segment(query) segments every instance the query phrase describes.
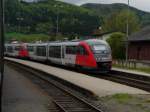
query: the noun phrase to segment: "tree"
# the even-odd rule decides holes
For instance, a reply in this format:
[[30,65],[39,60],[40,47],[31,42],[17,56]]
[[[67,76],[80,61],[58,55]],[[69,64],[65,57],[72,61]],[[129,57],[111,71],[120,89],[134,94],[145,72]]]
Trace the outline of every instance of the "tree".
[[130,34],[139,30],[140,28],[140,23],[138,19],[138,18],[135,13],[130,11],[129,12],[126,10],[124,10],[118,13],[115,13],[113,14],[105,20],[103,25],[102,27],[104,31],[117,31],[125,33],[126,31],[127,21],[128,19],[129,25],[129,34]]
[[111,34],[110,38],[107,39],[107,41],[111,47],[112,51],[112,55],[113,59],[125,59],[125,43],[124,45],[125,38],[125,34],[119,32]]
[[[43,33],[47,34],[47,32],[51,33],[52,34],[56,33],[57,21],[57,17],[59,17],[58,21],[59,25],[59,32],[64,35],[68,35],[72,33],[78,34],[81,35],[89,35],[93,34],[91,32],[99,26],[100,26],[99,19],[99,17],[89,10],[84,8],[72,5],[58,1],[54,0],[46,0],[38,2],[33,2],[29,3],[25,2],[19,2],[19,0],[6,0],[6,10],[6,21],[7,29],[9,29],[9,32],[14,32],[14,31],[22,33],[26,32],[31,33]],[[56,7],[54,6],[59,5],[63,7]],[[17,26],[19,26],[18,29],[20,30],[17,30]],[[21,20],[19,19],[22,18]]]
[[41,33],[48,33],[46,34],[50,33],[49,34],[51,33],[53,29],[53,25],[51,23],[50,25],[50,21],[49,23],[41,23],[37,24],[36,28],[36,32]]

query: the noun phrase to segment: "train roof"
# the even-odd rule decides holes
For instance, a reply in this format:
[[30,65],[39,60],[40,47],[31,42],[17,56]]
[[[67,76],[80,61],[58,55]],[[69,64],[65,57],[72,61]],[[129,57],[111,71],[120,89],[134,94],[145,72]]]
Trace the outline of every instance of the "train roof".
[[[40,46],[53,45],[77,45],[81,42],[85,42],[89,44],[89,45],[98,44],[107,44],[107,42],[99,39],[89,39],[87,40],[79,40],[67,41],[61,42],[63,41],[56,41],[45,43],[21,43],[23,44],[32,46],[36,45],[34,46]],[[12,44],[4,44],[7,45],[21,45],[19,44],[14,44],[10,43]]]
[[86,42],[90,45],[97,44],[108,44],[106,41],[98,39],[89,39],[84,41]]
[[18,44],[14,44],[8,43],[4,45],[7,46],[19,46],[21,44],[16,43]]

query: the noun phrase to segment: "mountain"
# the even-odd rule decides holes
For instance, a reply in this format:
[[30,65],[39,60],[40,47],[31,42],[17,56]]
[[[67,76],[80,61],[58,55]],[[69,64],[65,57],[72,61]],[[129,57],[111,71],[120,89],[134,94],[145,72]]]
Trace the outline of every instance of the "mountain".
[[57,19],[58,17],[58,22],[59,32],[64,35],[77,35],[75,34],[82,35],[90,35],[93,31],[93,30],[98,28],[100,24],[100,20],[98,16],[94,14],[91,10],[78,6],[54,0],[35,0],[40,2],[27,2],[23,1],[19,2],[19,0],[5,0],[6,6],[5,12],[6,20],[5,20],[7,28],[6,30],[9,32],[19,32],[17,31],[24,33],[46,33],[50,35],[55,34],[57,29]]
[[[125,4],[118,3],[110,4],[102,4],[90,3],[86,3],[88,4],[84,4],[81,6],[87,9],[93,10],[97,15],[104,18],[107,17],[113,13],[117,13],[123,10],[127,10],[128,8],[128,6]],[[130,11],[132,11],[139,17],[139,21],[140,20],[142,25],[144,26],[148,24],[150,24],[150,14],[149,12],[145,12],[130,6],[129,6]]]

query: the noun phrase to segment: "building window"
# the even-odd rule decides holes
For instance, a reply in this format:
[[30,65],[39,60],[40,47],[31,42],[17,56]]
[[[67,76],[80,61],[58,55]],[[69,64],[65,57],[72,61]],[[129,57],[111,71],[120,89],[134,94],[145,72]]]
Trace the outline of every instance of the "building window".
[[46,46],[37,46],[36,52],[37,56],[46,56]]

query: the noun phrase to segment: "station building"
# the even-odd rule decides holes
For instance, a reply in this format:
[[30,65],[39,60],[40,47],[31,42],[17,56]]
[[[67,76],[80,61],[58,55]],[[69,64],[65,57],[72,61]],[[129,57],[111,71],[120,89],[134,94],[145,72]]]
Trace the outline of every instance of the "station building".
[[130,36],[128,40],[129,40],[128,58],[131,60],[143,61],[150,62],[150,26],[148,26],[144,28],[138,32],[133,34],[133,35]]

